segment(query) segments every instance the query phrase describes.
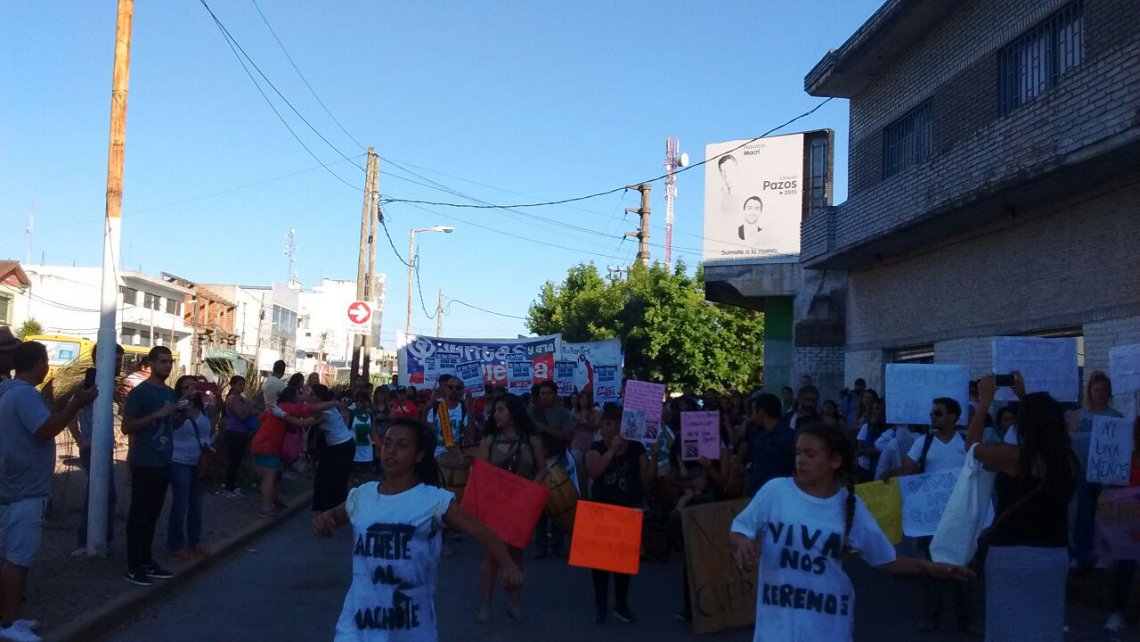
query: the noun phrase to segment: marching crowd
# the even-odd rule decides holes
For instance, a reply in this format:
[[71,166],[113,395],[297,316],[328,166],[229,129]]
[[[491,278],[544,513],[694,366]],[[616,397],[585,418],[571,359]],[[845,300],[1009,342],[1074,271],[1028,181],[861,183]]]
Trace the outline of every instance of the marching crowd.
[[[522,597],[524,555],[463,511],[458,502],[475,459],[550,488],[571,483],[583,499],[644,510],[643,557],[662,559],[683,548],[679,511],[687,506],[738,498],[752,498],[725,535],[734,563],[746,571],[759,566],[756,640],[851,639],[856,600],[842,560],[854,552],[883,572],[924,577],[920,632],[940,628],[943,591],[955,593],[957,627],[993,640],[1062,640],[1067,574],[1113,561],[1092,556],[1099,485],[1086,482],[1070,443],[1071,432],[1089,432],[1096,415],[1113,415],[1110,380],[1101,372],[1089,374],[1082,406],[1068,411],[1046,393],[1027,394],[1016,377],[1016,402],[995,405],[995,379],[988,376],[972,384],[969,408],[950,398],[932,399],[929,426],[887,425],[886,401],[860,379],[836,401],[823,400],[807,376],[797,390],[697,393],[689,386],[663,403],[660,438],[648,445],[621,436],[621,404],[595,404],[588,390],[561,397],[553,381],[543,381],[521,396],[492,385],[475,399],[459,378],[443,375],[429,387],[372,385],[360,377],[334,392],[315,375],[285,377],[285,363],[279,361],[253,396],[240,375],[230,378],[224,392],[190,374],[169,385],[171,351],[158,346],[149,353],[144,370],[126,377],[118,391],[122,434],[127,435],[131,485],[125,579],[141,586],[173,575],[155,562],[151,545],[168,490],[172,496],[166,547],[176,559],[208,553],[202,546],[202,469],[223,451],[224,495],[240,497],[239,472],[248,453],[259,472],[260,513],[270,516],[281,512],[280,477],[306,460],[312,464],[314,532],[326,536],[345,524],[353,527],[353,579],[336,628],[338,640],[435,640],[434,591],[439,560],[454,554],[448,540],[466,533],[485,548],[476,624],[491,624],[496,584],[506,592],[508,618],[526,620]],[[84,469],[89,467],[94,387],[81,387],[53,414],[35,389],[48,373],[45,347],[0,336],[0,633],[2,640],[36,640],[35,623],[20,617],[26,575],[38,552],[44,507],[50,495],[55,436],[71,427]],[[853,490],[856,483],[958,468],[971,456],[997,474],[994,519],[973,569],[930,561],[930,537],[914,541],[917,557],[901,557]],[[682,412],[720,411],[720,457],[686,460],[679,448]],[[632,576],[594,569],[595,622],[638,620],[629,603]],[[570,527],[545,514],[535,527],[535,557],[564,557]],[[1120,630],[1136,562],[1117,562],[1107,629]],[[978,574],[985,578],[986,614],[981,628],[971,608]],[[678,621],[692,619],[687,578],[679,578]],[[86,506],[76,544],[86,546]],[[964,411],[969,419],[965,431],[956,426]],[[1140,466],[1133,465],[1133,484],[1140,484]]]

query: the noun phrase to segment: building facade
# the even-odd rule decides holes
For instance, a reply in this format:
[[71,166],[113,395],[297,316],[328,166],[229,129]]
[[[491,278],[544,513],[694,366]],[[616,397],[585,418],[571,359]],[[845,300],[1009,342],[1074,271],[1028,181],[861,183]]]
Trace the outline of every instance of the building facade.
[[0,260],[0,326],[10,326],[14,332],[19,329],[28,318],[28,308],[30,300],[30,290],[31,282],[18,261],[12,260]]

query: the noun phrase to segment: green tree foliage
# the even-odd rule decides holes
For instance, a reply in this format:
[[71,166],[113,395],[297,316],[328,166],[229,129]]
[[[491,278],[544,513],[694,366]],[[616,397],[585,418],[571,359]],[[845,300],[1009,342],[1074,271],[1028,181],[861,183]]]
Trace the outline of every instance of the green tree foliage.
[[657,263],[648,268],[637,264],[631,268],[626,279],[602,277],[593,263],[583,263],[570,268],[562,284],[546,282],[528,312],[528,329],[537,334],[562,333],[564,340],[575,342],[620,337],[626,352],[625,376],[636,379],[664,381],[673,386],[691,384],[699,388],[748,387],[757,381],[762,361],[763,315],[752,311],[709,303],[704,300],[703,271],[699,268],[694,276],[687,275],[684,264],[679,262],[673,271]]
[[16,333],[18,337],[22,339],[28,336],[33,336],[43,334],[43,329],[41,324],[35,319],[30,317],[25,320],[21,327]]

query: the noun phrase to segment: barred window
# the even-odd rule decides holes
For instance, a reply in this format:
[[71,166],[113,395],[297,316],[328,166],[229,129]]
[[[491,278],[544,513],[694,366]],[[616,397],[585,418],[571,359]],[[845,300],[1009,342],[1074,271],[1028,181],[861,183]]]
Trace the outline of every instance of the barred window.
[[1066,5],[1000,51],[1000,74],[1001,114],[1005,115],[1022,105],[1030,102],[1055,85],[1062,76],[1081,64],[1083,60],[1083,30],[1082,7],[1079,0]]
[[930,103],[927,101],[901,117],[886,127],[883,132],[883,177],[886,178],[925,161],[932,156],[932,140]]

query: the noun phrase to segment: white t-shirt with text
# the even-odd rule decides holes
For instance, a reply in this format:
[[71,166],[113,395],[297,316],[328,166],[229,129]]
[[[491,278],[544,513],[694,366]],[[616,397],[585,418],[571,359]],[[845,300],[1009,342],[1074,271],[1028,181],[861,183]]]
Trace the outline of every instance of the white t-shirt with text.
[[[966,452],[965,442],[961,435],[955,432],[950,442],[944,442],[935,435],[931,437],[931,445],[927,454],[924,473],[933,473],[955,468],[959,468],[964,465]],[[922,453],[927,437],[923,435],[916,438],[907,454],[908,458],[918,464],[922,457]]]

